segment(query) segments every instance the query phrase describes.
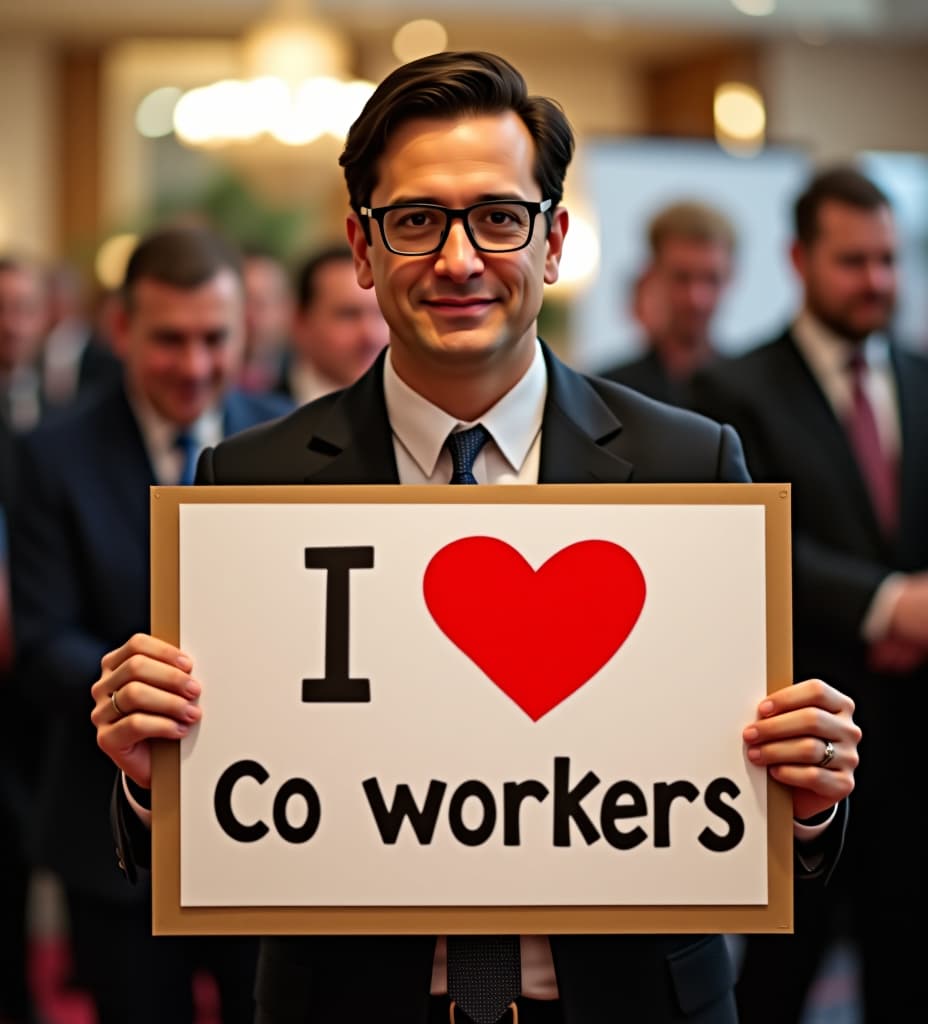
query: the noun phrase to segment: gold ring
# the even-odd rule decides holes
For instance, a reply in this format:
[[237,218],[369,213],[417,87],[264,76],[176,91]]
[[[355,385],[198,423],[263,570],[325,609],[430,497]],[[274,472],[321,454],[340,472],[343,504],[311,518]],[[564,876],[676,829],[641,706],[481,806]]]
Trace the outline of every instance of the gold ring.
[[817,766],[821,768],[827,767],[832,760],[835,754],[835,748],[833,742],[829,740],[825,742],[825,748],[823,757]]
[[124,717],[125,714],[120,707],[117,700],[117,691],[111,691],[110,698],[111,704],[118,718]]

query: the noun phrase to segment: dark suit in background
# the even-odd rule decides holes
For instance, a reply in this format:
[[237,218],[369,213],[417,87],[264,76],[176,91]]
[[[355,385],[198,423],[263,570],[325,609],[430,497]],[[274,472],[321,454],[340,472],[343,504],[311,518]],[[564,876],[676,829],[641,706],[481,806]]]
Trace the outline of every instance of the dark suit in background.
[[[893,347],[892,368],[898,395],[902,441],[900,526],[893,541],[884,538],[847,436],[789,331],[777,340],[699,374],[693,380],[694,407],[739,431],[752,477],[757,481],[792,483],[794,565],[794,668],[797,678],[824,677],[856,700],[855,717],[863,730],[862,753],[851,809],[847,848],[833,880],[819,903],[799,911],[796,937],[749,936],[742,985],[751,992],[751,1013],[744,1020],[795,1021],[840,910],[862,954],[866,1019],[871,1022],[903,1020],[923,998],[921,977],[914,964],[902,966],[912,954],[909,937],[921,927],[922,849],[916,784],[921,775],[918,747],[898,715],[899,706],[917,708],[928,686],[928,665],[903,674],[871,671],[861,626],[878,586],[894,571],[913,572],[928,569],[928,359]],[[780,979],[774,991],[768,986],[771,975]]]
[[[112,765],[97,748],[89,718],[87,688],[99,671],[100,657],[121,638],[149,627],[149,487],[157,482],[138,426],[121,384],[105,390],[85,405],[60,415],[20,441],[20,514],[14,518],[12,566],[19,684],[50,730],[30,827],[33,861],[60,876],[68,899],[78,971],[111,1001],[110,1019],[180,1024],[190,1015],[189,974],[197,966],[213,966],[226,993],[231,994],[224,1022],[250,1020],[253,961],[248,940],[151,939],[148,885],[127,887],[114,862],[106,808],[112,783]],[[224,430],[230,434],[288,410],[290,406],[278,398],[230,393],[224,403]],[[96,943],[106,945],[106,976],[81,952]]]
[[[694,415],[656,403],[619,386],[573,372],[546,350],[548,389],[543,421],[539,477],[541,483],[624,483],[746,481],[739,442],[733,432]],[[733,1024],[732,971],[723,936],[563,935],[550,938],[565,1024],[589,1024],[616,1019],[660,1024],[687,1021],[703,1024]],[[327,1022],[341,1019],[372,1020],[394,1024],[426,1024],[435,936],[337,937],[272,937],[263,940],[258,983],[258,1003],[277,1022]],[[395,484],[399,482],[383,391],[383,356],[354,387],[318,400],[274,424],[248,431],[204,453],[199,464],[198,484]],[[132,867],[132,851],[144,857],[149,836],[125,802],[119,783],[114,794],[114,815],[121,857]],[[817,878],[829,870],[841,845],[842,827],[829,828],[820,840],[824,859],[814,873]],[[350,1015],[345,1017],[346,993],[350,993]]]

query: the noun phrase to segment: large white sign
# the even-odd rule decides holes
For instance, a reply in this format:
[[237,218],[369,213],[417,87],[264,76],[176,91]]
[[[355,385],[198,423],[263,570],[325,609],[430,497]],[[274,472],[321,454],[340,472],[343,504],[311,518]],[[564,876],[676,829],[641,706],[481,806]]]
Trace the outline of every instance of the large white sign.
[[180,639],[203,683],[203,720],[182,743],[180,895],[181,907],[745,905],[767,902],[766,776],[747,761],[740,733],[767,690],[764,505],[604,504],[256,504],[180,504]]

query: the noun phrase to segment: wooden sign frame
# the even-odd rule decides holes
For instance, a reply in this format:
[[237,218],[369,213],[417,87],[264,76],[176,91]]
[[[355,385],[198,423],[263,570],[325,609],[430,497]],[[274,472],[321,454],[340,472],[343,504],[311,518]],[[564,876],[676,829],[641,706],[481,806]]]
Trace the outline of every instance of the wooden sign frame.
[[[155,744],[153,771],[153,933],[159,934],[438,934],[498,932],[512,934],[625,933],[790,933],[793,929],[793,838],[791,801],[787,789],[767,778],[768,902],[762,905],[540,906],[354,907],[183,907],[180,896],[180,756],[177,742]],[[484,486],[473,488],[442,486],[231,486],[153,487],[151,491],[152,633],[177,645],[179,636],[179,509],[182,504],[401,503],[604,504],[762,505],[765,509],[765,549],[767,693],[792,682],[790,487],[786,484],[713,484],[688,484]]]

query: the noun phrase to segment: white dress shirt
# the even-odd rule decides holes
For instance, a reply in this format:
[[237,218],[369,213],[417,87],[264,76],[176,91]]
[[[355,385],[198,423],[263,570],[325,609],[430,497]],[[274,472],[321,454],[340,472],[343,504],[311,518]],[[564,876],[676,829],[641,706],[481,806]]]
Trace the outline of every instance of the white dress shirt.
[[[536,341],[534,358],[528,370],[518,383],[476,422],[462,422],[437,407],[406,385],[397,375],[388,352],[384,370],[384,391],[400,482],[404,484],[448,483],[452,474],[451,456],[443,444],[449,433],[481,423],[491,436],[476,458],[472,472],[479,483],[506,484],[537,484],[540,459],[541,429],[547,386],[546,368],[540,346]],[[558,993],[552,955],[547,936],[521,936],[520,942],[523,995],[535,999],[557,999]],[[431,986],[432,995],[447,994],[447,950],[445,938],[440,936],[436,947]]]

